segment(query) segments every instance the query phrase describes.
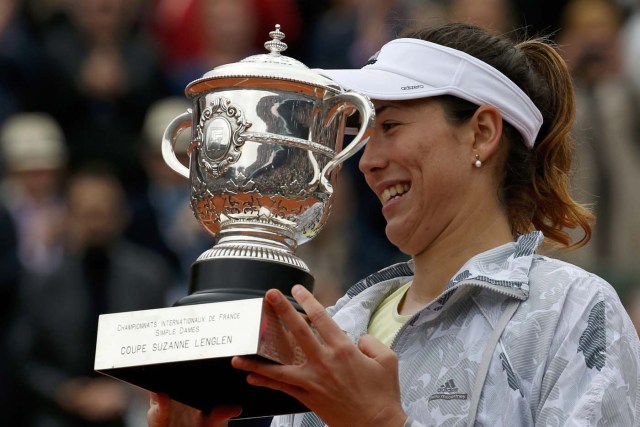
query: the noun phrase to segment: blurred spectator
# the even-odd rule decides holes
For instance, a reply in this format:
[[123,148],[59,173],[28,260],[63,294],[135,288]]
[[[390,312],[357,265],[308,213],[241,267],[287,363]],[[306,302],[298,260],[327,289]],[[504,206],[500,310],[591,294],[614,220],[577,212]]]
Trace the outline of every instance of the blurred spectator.
[[19,257],[22,265],[27,271],[38,273],[47,273],[56,268],[60,260],[62,252],[62,224],[65,209],[61,194],[67,154],[61,129],[53,118],[43,113],[22,113],[9,117],[0,133],[1,154],[5,164],[6,176],[0,186],[0,195],[7,207],[17,228]]
[[66,21],[66,13],[74,0],[18,0],[22,5],[22,14],[29,23],[32,30],[37,39],[41,42],[43,37],[47,34],[48,30],[61,23]]
[[48,82],[54,88],[47,107],[59,120],[66,134],[70,153],[70,165],[72,169],[88,161],[99,160],[110,164],[127,185],[127,190],[143,183],[144,173],[138,161],[139,157],[137,142],[147,108],[154,101],[164,96],[166,89],[157,51],[140,30],[141,0],[85,0],[81,2],[69,2],[66,20],[50,28],[42,37],[50,66]]
[[625,306],[633,323],[634,324],[639,335],[640,335],[640,289],[636,281],[636,286],[629,290],[625,296]]
[[640,95],[640,0],[635,0],[635,4],[629,17],[624,24],[623,33],[623,50],[622,54],[624,70],[626,75],[634,85],[636,92]]
[[[311,55],[310,43],[312,35],[316,32],[316,28],[318,24],[318,18],[328,10],[333,0],[295,0],[299,10],[300,24],[300,29],[297,38],[294,43],[287,41],[289,48],[286,54],[308,65]],[[283,30],[289,39],[287,27],[282,23],[277,21],[283,26]]]
[[[172,80],[173,68],[184,62],[190,62],[200,54],[201,46],[201,25],[196,25],[199,13],[199,0],[154,0],[151,4],[148,20],[151,34],[157,41],[161,48],[163,65]],[[177,94],[182,92],[185,86],[176,88]]]
[[7,421],[7,425],[20,425],[19,421],[14,417],[19,414],[16,408],[20,402],[16,392],[13,375],[12,362],[9,358],[10,350],[8,334],[15,312],[18,293],[18,286],[20,275],[20,267],[17,255],[17,237],[10,214],[0,199],[0,324],[0,409],[1,419]]
[[562,13],[569,0],[540,0],[536,1],[524,0],[511,0],[513,4],[515,11],[514,15],[516,19],[518,26],[526,29],[529,35],[546,35],[555,33],[562,25]]
[[578,264],[582,265],[601,275],[616,287],[623,297],[627,286],[636,286],[640,277],[640,268],[637,257],[640,251],[640,193],[637,187],[640,180],[640,135],[638,102],[631,85],[621,69],[619,42],[621,18],[614,4],[605,0],[572,0],[565,11],[563,31],[559,34],[558,39],[575,81],[577,104],[577,116],[575,132],[578,143],[574,181],[575,193],[579,201],[593,204],[597,219],[591,244],[565,257]]
[[463,22],[481,27],[491,31],[497,34],[503,34],[514,30],[515,27],[511,0],[450,0],[448,8],[449,12],[448,17],[451,22]]
[[152,10],[151,29],[164,49],[165,65],[169,79],[172,93],[176,95],[182,94],[186,85],[217,66],[238,61],[256,53],[266,53],[263,43],[269,40],[268,33],[274,29],[275,24],[281,25],[288,44],[294,43],[300,30],[300,17],[295,0],[184,0],[180,1],[166,0],[157,0]]
[[319,17],[310,40],[309,53],[309,66],[325,68],[350,68],[363,66],[370,57],[386,42],[395,36],[405,25],[403,9],[401,0],[373,0],[366,2],[362,2],[355,0],[335,0],[329,9]]
[[43,95],[45,68],[42,62],[41,47],[32,33],[28,23],[21,14],[22,0],[1,0],[0,5],[0,126],[9,115],[25,110],[39,107],[38,98]]
[[[143,136],[144,140],[144,149],[142,159],[149,181],[147,191],[135,198],[131,203],[133,217],[126,234],[135,242],[150,248],[163,255],[175,266],[176,278],[173,295],[169,295],[169,302],[173,302],[186,295],[187,287],[191,264],[196,260],[198,256],[213,245],[214,239],[206,233],[196,220],[190,208],[190,185],[189,181],[169,168],[162,157],[161,150],[162,136],[170,121],[187,110],[191,105],[184,97],[170,97],[156,102],[149,110],[145,120]],[[183,164],[188,165],[189,159],[187,152],[190,142],[191,129],[187,129],[179,135],[175,149],[177,157]]]
[[22,285],[21,312],[13,346],[20,361],[19,376],[29,394],[29,414],[32,418],[30,425],[37,426],[83,427],[92,426],[122,426],[138,392],[133,387],[93,373],[98,314],[163,307],[169,276],[163,262],[151,253],[124,241],[121,234],[127,218],[122,187],[113,176],[96,169],[79,173],[70,179],[67,196],[68,212],[65,230],[67,238],[65,256],[59,268],[48,276],[31,277]]

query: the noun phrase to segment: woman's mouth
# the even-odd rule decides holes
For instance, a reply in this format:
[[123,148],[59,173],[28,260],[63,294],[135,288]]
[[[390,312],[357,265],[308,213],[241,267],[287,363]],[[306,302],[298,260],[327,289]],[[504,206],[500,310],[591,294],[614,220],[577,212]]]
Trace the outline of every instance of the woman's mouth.
[[380,196],[383,205],[387,204],[391,200],[400,197],[410,190],[410,186],[408,183],[399,183],[391,186],[385,189]]

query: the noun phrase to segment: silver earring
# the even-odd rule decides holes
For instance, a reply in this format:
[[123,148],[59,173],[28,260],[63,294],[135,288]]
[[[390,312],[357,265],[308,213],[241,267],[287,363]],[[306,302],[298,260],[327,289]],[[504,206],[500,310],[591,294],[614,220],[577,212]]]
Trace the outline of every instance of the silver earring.
[[475,154],[475,157],[476,159],[474,164],[476,168],[480,168],[482,165],[482,163],[480,159],[478,154]]

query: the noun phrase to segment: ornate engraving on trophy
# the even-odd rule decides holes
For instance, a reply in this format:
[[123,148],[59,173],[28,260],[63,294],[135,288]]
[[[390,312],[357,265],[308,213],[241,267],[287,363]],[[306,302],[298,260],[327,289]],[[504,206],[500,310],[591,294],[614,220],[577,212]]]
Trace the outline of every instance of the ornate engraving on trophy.
[[229,194],[248,193],[259,193],[259,191],[256,187],[256,182],[252,179],[241,179],[244,177],[239,177],[238,182],[232,178],[227,181],[224,188],[224,192]]
[[[195,142],[197,143],[198,151],[203,156],[199,158],[199,163],[210,178],[216,178],[222,175],[228,167],[239,159],[242,153],[241,148],[245,141],[244,131],[252,125],[247,122],[242,111],[231,103],[229,99],[222,97],[215,97],[211,102],[209,106],[202,111],[196,130]],[[233,119],[235,123],[230,122],[227,117]]]
[[208,189],[206,184],[202,180],[197,177],[193,177],[191,189],[191,208],[196,217],[200,219],[203,223],[219,223],[219,213],[212,201],[213,196]]
[[298,198],[308,193],[308,188],[302,187],[297,179],[293,179],[289,182],[284,182],[281,187],[283,194],[288,195],[294,196]]

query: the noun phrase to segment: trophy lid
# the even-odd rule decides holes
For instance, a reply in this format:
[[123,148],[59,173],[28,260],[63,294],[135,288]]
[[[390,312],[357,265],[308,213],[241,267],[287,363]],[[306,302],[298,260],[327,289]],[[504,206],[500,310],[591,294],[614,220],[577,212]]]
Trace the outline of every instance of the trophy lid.
[[300,83],[307,85],[325,88],[340,92],[339,86],[331,80],[310,69],[300,61],[281,54],[288,47],[282,40],[286,35],[280,31],[280,24],[275,24],[275,30],[269,33],[271,39],[263,44],[269,52],[268,54],[259,54],[250,56],[238,62],[219,66],[206,73],[200,78],[188,84],[185,90],[187,96],[196,95],[203,91],[228,86],[220,79],[239,78],[245,79],[241,86],[256,86],[250,82],[256,79],[270,79],[269,87],[274,87],[272,79]]

